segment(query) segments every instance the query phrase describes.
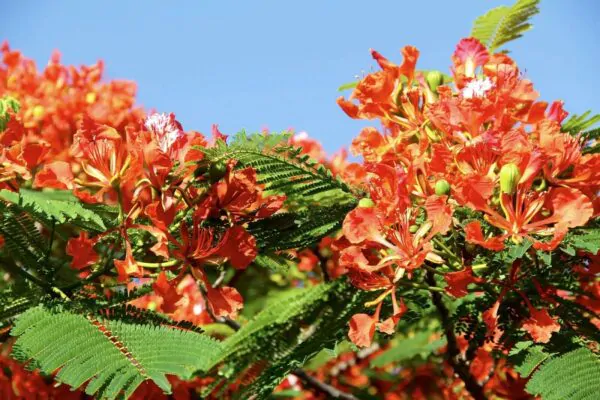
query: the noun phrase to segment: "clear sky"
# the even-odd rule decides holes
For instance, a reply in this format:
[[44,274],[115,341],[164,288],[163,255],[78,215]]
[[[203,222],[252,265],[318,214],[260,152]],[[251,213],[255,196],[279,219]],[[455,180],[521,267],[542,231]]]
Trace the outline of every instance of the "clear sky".
[[[321,140],[330,153],[349,143],[364,124],[348,119],[335,103],[338,86],[374,67],[368,51],[372,47],[394,61],[401,61],[399,49],[408,44],[417,46],[421,52],[418,68],[447,70],[454,47],[460,38],[468,36],[474,19],[489,9],[504,4],[511,4],[512,0],[331,1],[321,0],[287,1],[136,1],[132,0],[78,1],[14,1],[0,0],[2,13],[0,17],[0,40],[8,39],[12,47],[21,50],[43,67],[54,48],[62,51],[64,63],[89,64],[100,58],[105,59],[108,78],[125,78],[138,82],[138,101],[147,108],[174,112],[185,128],[210,133],[211,123],[218,123],[225,134],[244,128],[253,132],[265,127],[275,131],[293,127]],[[541,13],[534,20],[535,28],[509,47],[522,70],[530,77],[545,100],[563,99],[568,111],[579,113],[591,108],[600,113],[600,0],[542,0]]]

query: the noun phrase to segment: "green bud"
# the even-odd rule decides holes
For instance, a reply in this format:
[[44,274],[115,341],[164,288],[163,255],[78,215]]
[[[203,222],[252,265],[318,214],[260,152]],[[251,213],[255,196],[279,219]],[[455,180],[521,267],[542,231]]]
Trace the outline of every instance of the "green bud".
[[430,88],[433,92],[437,91],[438,86],[442,85],[444,80],[443,74],[440,71],[434,70],[427,73],[426,80]]
[[513,163],[508,163],[503,166],[500,171],[500,188],[502,193],[505,193],[510,195],[515,193],[518,184],[521,177],[520,171],[517,165]]
[[211,183],[217,182],[219,180],[224,177],[227,171],[227,165],[222,162],[212,163],[209,169],[209,178]]
[[437,181],[435,185],[435,191],[436,195],[440,196],[449,194],[450,192],[450,184],[444,179],[440,179],[442,180]]
[[368,198],[362,198],[359,202],[358,207],[369,208],[376,206],[372,199]]
[[409,228],[409,232],[411,233],[415,233],[418,231],[419,227],[416,225],[411,225]]
[[548,186],[546,181],[543,177],[537,179],[533,182],[533,186],[536,191],[544,191],[547,187]]

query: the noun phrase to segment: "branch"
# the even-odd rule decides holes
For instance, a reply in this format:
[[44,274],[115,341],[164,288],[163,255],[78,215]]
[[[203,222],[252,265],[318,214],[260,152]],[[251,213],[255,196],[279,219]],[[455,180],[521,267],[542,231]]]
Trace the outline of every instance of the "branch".
[[358,398],[351,394],[341,391],[338,389],[321,381],[314,377],[306,373],[304,370],[298,368],[291,371],[292,374],[297,376],[304,384],[311,387],[324,394],[329,398],[348,400],[358,400]]
[[[457,339],[454,332],[454,328],[450,318],[449,312],[445,305],[439,292],[432,292],[432,301],[436,308],[439,314],[447,341],[447,359],[454,371],[463,381],[467,390],[475,400],[487,400],[483,388],[470,373],[468,365],[460,358],[460,352],[457,343]],[[435,279],[432,273],[428,271],[427,276],[428,284],[435,285]]]

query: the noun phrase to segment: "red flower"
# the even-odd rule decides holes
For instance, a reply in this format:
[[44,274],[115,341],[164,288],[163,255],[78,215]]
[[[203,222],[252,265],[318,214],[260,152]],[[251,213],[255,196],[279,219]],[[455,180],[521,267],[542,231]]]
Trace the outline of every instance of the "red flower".
[[467,288],[469,284],[476,283],[480,283],[485,281],[480,278],[473,276],[473,272],[471,267],[467,267],[461,271],[452,272],[444,274],[444,278],[447,284],[446,291],[453,296],[457,298],[463,297],[468,294]]
[[[516,241],[520,241],[524,238],[530,238],[534,243],[535,248],[549,251],[555,249],[567,233],[568,228],[583,226],[593,215],[593,207],[588,197],[576,189],[560,187],[543,193],[528,191],[519,188],[514,196],[501,194],[500,203],[505,215],[501,215],[490,208],[486,207],[486,218],[489,223],[505,231],[502,235],[484,240],[479,222],[472,222],[465,226],[466,240],[492,250],[502,250],[504,239],[511,237]],[[534,234],[546,234],[553,233],[552,241],[546,242],[541,242],[530,236]],[[541,212],[546,210],[552,214],[545,217]]]
[[220,255],[227,259],[232,266],[237,269],[244,269],[255,259],[258,253],[255,238],[251,235],[241,226],[233,226],[227,230],[225,237],[216,254]]
[[158,276],[152,287],[154,291],[157,295],[161,296],[163,300],[162,307],[162,311],[166,313],[172,313],[176,311],[178,307],[177,304],[182,297],[182,295],[178,293],[177,288],[178,280],[176,279],[168,281],[166,273],[163,271],[161,271]]
[[207,300],[215,316],[220,317],[226,317],[235,318],[237,311],[243,307],[243,299],[239,292],[234,287],[225,287],[213,288],[209,285],[207,285]]
[[350,323],[349,338],[354,344],[360,347],[369,347],[372,342],[378,320],[378,315],[371,316],[371,315],[360,313],[362,314],[356,314],[351,318]]
[[471,37],[463,39],[459,42],[452,57],[454,65],[453,73],[458,84],[462,83],[464,78],[470,78],[474,77],[476,68],[482,66],[488,62],[489,54],[485,46],[484,46],[476,39]]
[[68,240],[66,248],[66,253],[74,258],[71,263],[71,267],[78,270],[82,270],[88,266],[95,264],[100,258],[94,249],[95,241],[88,238],[88,233],[82,230],[78,238],[72,238]]
[[560,331],[560,324],[554,318],[549,315],[548,311],[544,309],[540,310],[530,307],[530,318],[523,323],[522,328],[528,332],[536,343],[546,343],[550,340],[552,333]]
[[73,176],[71,167],[67,162],[61,161],[56,161],[51,163],[43,165],[40,171],[36,175],[33,184],[34,187],[38,188],[42,187],[60,189],[73,189]]

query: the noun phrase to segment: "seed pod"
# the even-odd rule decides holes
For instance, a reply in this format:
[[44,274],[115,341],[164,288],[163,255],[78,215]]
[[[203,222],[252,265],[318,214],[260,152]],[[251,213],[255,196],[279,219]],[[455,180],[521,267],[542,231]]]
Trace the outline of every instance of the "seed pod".
[[521,177],[520,171],[517,165],[513,163],[508,163],[503,166],[500,171],[500,186],[501,192],[507,194],[511,195],[515,193],[518,184]]
[[359,202],[358,207],[369,208],[376,206],[372,199],[368,198],[362,198]]
[[434,70],[427,73],[426,80],[430,88],[433,92],[437,91],[438,86],[442,85],[444,79],[443,75],[440,71]]
[[450,185],[445,179],[441,179],[436,182],[435,187],[435,191],[436,195],[440,196],[449,194],[450,192]]

